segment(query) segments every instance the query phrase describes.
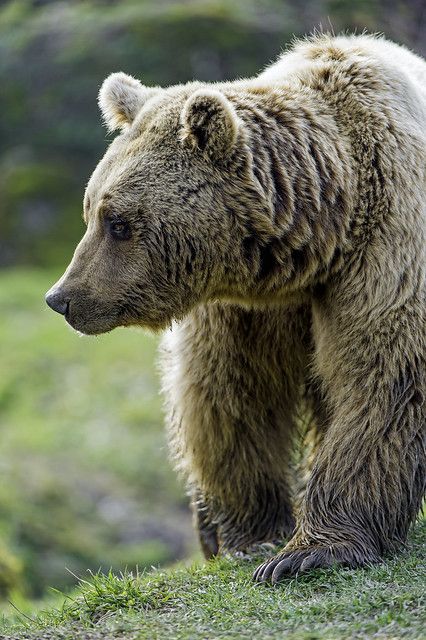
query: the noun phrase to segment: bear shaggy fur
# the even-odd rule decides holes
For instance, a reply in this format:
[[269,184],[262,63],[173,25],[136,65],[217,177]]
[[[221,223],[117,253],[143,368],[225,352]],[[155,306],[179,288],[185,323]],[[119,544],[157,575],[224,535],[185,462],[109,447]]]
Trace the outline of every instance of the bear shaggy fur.
[[[168,429],[174,457],[190,488],[199,537],[206,556],[223,552],[250,551],[259,543],[289,540],[283,550],[256,569],[255,580],[276,582],[285,575],[337,564],[355,567],[378,561],[384,554],[401,546],[420,507],[425,488],[426,358],[426,62],[403,48],[377,37],[319,37],[300,42],[256,78],[216,84],[195,82],[168,88],[147,88],[122,72],[106,78],[99,95],[100,107],[109,130],[120,130],[90,179],[83,204],[87,230],[65,274],[47,295],[47,300],[75,329],[87,334],[102,333],[120,325],[140,325],[156,330],[169,328],[164,339],[164,385],[168,403]],[[303,492],[297,450],[301,431],[307,433]]]

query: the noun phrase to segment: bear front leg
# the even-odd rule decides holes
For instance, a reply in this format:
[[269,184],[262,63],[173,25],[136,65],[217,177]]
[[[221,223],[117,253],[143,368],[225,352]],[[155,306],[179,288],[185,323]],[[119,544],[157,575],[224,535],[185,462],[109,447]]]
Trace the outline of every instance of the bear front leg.
[[289,313],[277,308],[270,310],[248,310],[236,305],[213,303],[196,309],[164,339],[164,382],[169,408],[168,430],[171,447],[179,469],[186,476],[189,486],[197,488],[198,496],[194,503],[195,519],[204,553],[248,552],[259,543],[284,541],[294,530],[292,502],[293,490],[291,460],[295,428],[295,417],[307,361],[305,340],[310,331],[306,310],[294,309]]
[[254,573],[255,580],[277,582],[284,577],[316,568],[325,568],[335,564],[350,567],[364,566],[379,561],[386,552],[395,550],[405,541],[409,527],[416,517],[424,495],[426,470],[425,439],[426,413],[426,352],[424,303],[414,301],[410,304],[399,306],[374,322],[358,322],[355,312],[351,318],[351,327],[340,326],[331,313],[327,315],[327,324],[316,325],[322,340],[317,345],[317,370],[329,395],[332,420],[318,452],[302,503],[294,536],[281,553],[261,565]]

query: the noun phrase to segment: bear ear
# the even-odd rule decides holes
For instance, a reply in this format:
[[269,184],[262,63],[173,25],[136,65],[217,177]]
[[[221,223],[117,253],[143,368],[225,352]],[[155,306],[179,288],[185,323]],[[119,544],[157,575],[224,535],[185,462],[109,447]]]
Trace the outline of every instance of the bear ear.
[[236,143],[240,123],[234,107],[226,97],[218,91],[201,89],[197,91],[189,97],[182,111],[181,120],[183,128],[181,136],[182,140],[191,144],[193,148],[198,148],[205,152],[214,160],[222,160],[227,158],[231,153]]
[[123,129],[131,124],[140,110],[147,100],[159,92],[159,88],[151,88],[145,87],[136,79],[131,76],[121,72],[111,74],[105,79],[99,92],[98,98],[98,102],[103,118],[108,129],[111,132],[117,129]]

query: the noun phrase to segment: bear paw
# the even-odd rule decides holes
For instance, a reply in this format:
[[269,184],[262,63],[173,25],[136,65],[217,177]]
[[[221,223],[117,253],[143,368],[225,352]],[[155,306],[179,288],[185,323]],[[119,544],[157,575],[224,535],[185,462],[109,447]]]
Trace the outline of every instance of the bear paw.
[[290,550],[281,552],[260,565],[253,574],[253,579],[258,582],[269,582],[275,584],[286,576],[293,576],[314,569],[322,569],[337,565],[353,568],[369,565],[377,563],[380,559],[374,551],[360,548],[354,545],[341,543],[342,544],[318,545],[312,545],[304,547],[296,547]]

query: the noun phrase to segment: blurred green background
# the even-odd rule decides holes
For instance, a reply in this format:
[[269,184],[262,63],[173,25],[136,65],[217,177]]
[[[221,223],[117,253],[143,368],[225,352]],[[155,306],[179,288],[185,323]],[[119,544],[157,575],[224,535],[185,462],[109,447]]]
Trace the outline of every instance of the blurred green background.
[[186,499],[167,459],[155,362],[156,339],[137,331],[119,330],[96,339],[78,338],[61,319],[44,307],[43,293],[60,275],[82,233],[81,204],[85,183],[109,141],[101,124],[95,99],[101,82],[112,71],[123,70],[140,78],[146,84],[173,84],[193,79],[220,80],[252,74],[276,57],[285,44],[314,28],[380,31],[424,55],[426,51],[426,3],[422,0],[399,2],[392,0],[194,0],[84,1],[14,0],[0,2],[0,519],[0,598],[42,598],[48,585],[63,589],[75,582],[74,573],[111,567],[115,570],[165,563],[197,553]]

